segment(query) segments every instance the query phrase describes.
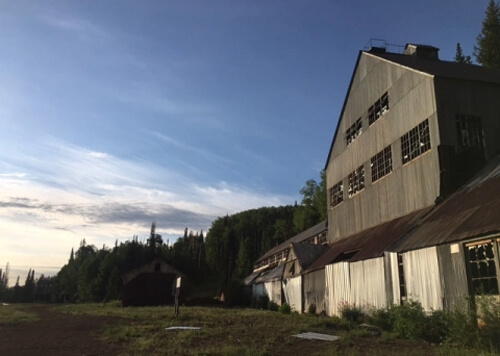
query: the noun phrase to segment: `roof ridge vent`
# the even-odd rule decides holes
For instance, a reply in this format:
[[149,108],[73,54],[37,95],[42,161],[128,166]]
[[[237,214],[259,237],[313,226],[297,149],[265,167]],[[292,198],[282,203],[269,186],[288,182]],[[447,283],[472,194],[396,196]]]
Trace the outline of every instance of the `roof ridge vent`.
[[438,51],[439,53],[439,48],[433,46],[421,44],[417,44],[407,43],[404,50],[403,54],[411,56],[415,56],[421,58],[423,58],[439,60]]

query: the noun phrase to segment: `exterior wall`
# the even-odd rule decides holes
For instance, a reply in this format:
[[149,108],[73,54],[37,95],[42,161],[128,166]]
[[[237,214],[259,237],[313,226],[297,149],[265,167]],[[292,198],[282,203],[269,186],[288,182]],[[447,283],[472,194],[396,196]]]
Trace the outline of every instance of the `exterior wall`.
[[407,252],[403,254],[403,262],[407,291],[407,299],[420,302],[425,311],[438,310],[443,310],[443,294],[441,282],[441,276],[438,259],[437,247],[432,247],[428,248],[422,249]]
[[384,259],[385,268],[386,288],[386,292],[388,299],[388,306],[393,305],[399,305],[401,302],[400,289],[399,272],[398,257],[397,253],[386,252]]
[[290,305],[292,310],[302,313],[303,310],[302,305],[302,279],[301,275],[296,277],[287,279],[283,279],[282,284],[285,302]]
[[342,306],[347,304],[351,304],[350,295],[350,284],[349,265],[346,261],[334,264],[330,264],[325,267],[325,273],[327,302],[326,309],[328,316],[340,316],[341,312]]
[[316,307],[316,312],[321,313],[322,311],[326,311],[325,302],[325,289],[326,285],[325,280],[325,269],[322,269],[303,275],[304,303],[304,311],[308,311],[311,304],[314,304]]
[[264,283],[264,287],[269,298],[269,300],[277,304],[277,305],[281,305],[281,280],[274,280],[276,281],[272,281]]
[[441,141],[443,145],[457,146],[456,118],[455,114],[477,115],[481,117],[482,124],[486,149],[485,152],[488,159],[500,154],[500,124],[500,85],[496,84],[473,81],[465,81],[441,78],[436,78],[435,83],[437,107],[440,123]]
[[[381,223],[433,204],[440,193],[440,178],[439,159],[437,148],[440,144],[434,90],[434,82],[432,76],[408,69],[363,52],[361,56],[345,106],[326,172],[328,189],[342,180],[344,187],[344,201],[328,211],[329,228],[328,241],[332,242]],[[429,122],[431,149],[403,166],[402,163],[400,138],[427,118]],[[370,158],[391,144],[393,172],[372,184],[371,179]],[[365,169],[365,189],[349,199],[347,176],[362,164]],[[389,94],[389,110],[370,126],[367,119],[368,108],[386,92]],[[345,132],[359,117],[363,117],[363,132],[348,147],[345,138]]]
[[350,300],[351,304],[365,308],[365,307],[386,308],[388,305],[388,297],[386,291],[386,283],[384,269],[384,261],[383,257],[350,263],[350,277],[351,281]]
[[463,244],[458,243],[456,244],[450,244],[439,246],[437,248],[439,259],[439,265],[442,277],[442,281],[444,298],[444,308],[448,310],[452,310],[456,307],[463,307],[467,306],[467,298],[469,297],[467,276],[464,251]]

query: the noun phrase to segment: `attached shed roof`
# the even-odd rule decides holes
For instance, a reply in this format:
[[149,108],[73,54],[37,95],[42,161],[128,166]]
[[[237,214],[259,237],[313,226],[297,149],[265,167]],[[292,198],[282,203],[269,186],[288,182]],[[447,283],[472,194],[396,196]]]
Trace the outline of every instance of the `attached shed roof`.
[[330,244],[328,250],[309,267],[306,272],[311,272],[323,268],[327,265],[337,261],[346,261],[353,262],[382,256],[387,249],[406,234],[427,214],[431,211],[432,206],[411,213],[404,216],[365,230]]
[[399,252],[454,242],[495,233],[500,233],[500,156],[493,160],[473,179],[435,208],[408,237],[392,245],[391,250]]
[[256,278],[252,284],[257,283],[263,283],[281,279],[283,272],[285,264],[283,263],[271,269],[267,270],[262,273]]
[[319,245],[299,243],[292,243],[292,247],[296,257],[301,267],[302,271],[306,270],[311,264],[328,250],[328,246],[324,245]]
[[273,248],[268,251],[256,261],[256,263],[269,257],[281,251],[289,249],[291,243],[299,243],[304,241],[311,237],[315,236],[323,232],[327,231],[327,224],[326,220],[308,229],[289,239]]

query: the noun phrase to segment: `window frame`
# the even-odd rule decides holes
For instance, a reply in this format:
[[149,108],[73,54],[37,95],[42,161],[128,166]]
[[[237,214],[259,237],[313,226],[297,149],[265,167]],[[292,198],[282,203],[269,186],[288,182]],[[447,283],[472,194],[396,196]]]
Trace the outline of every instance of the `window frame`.
[[426,119],[412,129],[406,133],[400,138],[401,148],[401,157],[403,165],[410,162],[423,154],[431,149],[431,143],[430,130],[429,119]]

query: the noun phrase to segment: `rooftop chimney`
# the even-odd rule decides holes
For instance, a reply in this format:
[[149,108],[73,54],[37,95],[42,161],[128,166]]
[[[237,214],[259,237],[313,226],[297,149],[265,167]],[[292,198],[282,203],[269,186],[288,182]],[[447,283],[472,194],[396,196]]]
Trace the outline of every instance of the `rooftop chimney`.
[[422,58],[434,59],[438,60],[439,59],[438,54],[439,48],[433,47],[433,46],[418,44],[413,44],[407,43],[406,45],[403,53],[406,55],[415,56]]

